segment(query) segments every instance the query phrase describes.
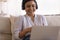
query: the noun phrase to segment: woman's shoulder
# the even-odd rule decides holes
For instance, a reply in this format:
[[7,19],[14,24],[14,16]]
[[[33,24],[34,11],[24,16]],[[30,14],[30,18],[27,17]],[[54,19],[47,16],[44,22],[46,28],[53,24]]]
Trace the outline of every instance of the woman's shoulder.
[[43,15],[35,15],[40,18],[45,18],[45,16]]
[[26,15],[20,15],[19,18],[20,20],[24,20],[25,16]]

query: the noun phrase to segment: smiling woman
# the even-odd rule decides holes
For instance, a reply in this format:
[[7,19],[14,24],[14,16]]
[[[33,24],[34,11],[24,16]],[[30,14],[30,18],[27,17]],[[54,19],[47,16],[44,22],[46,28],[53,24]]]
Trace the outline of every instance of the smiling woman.
[[37,26],[47,26],[48,24],[46,19],[45,16],[41,15],[36,15],[35,12],[38,8],[38,5],[36,0],[22,0],[22,7],[21,5],[22,10],[23,10],[27,13],[25,15],[19,16],[19,20],[17,21],[15,21],[14,28],[13,29],[15,30],[12,30],[13,39],[18,40],[22,39],[23,40],[30,40],[30,38],[32,26],[36,25]]

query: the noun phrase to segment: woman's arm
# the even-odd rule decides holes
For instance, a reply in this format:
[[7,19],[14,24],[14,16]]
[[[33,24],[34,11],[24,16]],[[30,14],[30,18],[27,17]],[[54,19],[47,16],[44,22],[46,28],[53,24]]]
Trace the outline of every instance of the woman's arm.
[[31,32],[31,28],[27,28],[23,30],[22,29],[22,17],[20,15],[20,18],[16,20],[14,24],[14,29],[13,27],[14,31],[13,29],[13,35],[15,39],[19,39],[24,37],[26,34],[26,33]]
[[19,33],[19,38],[23,38],[26,34],[26,33],[31,32],[31,29],[33,28],[29,28],[25,29]]

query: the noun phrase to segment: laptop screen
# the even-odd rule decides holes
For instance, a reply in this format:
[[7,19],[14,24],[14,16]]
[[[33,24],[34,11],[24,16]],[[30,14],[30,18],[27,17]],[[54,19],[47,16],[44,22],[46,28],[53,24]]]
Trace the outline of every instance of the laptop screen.
[[32,29],[31,34],[31,38],[29,39],[34,40],[57,40],[59,29],[60,27],[48,26],[33,26]]

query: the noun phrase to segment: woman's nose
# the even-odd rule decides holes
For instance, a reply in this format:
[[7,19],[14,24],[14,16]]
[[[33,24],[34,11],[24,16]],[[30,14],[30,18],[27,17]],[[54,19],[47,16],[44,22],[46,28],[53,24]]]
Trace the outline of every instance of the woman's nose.
[[31,5],[30,10],[33,10],[33,7]]

